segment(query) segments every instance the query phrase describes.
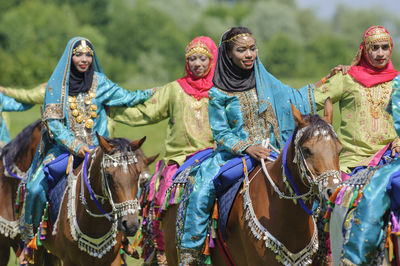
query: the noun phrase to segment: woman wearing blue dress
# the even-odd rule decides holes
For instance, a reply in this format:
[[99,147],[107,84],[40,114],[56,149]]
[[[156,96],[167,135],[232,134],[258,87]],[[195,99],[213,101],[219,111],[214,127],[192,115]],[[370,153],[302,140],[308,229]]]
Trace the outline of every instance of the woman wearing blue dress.
[[20,111],[24,111],[29,109],[34,105],[20,103],[13,99],[5,95],[0,92],[0,147],[2,147],[10,141],[11,139],[7,126],[4,120],[3,113],[4,112]]
[[39,146],[32,165],[28,180],[25,207],[25,226],[24,231],[25,243],[33,238],[33,226],[38,226],[41,218],[46,201],[46,194],[48,190],[48,184],[43,169],[51,162],[59,156],[66,153],[78,157],[84,157],[86,152],[90,152],[90,147],[97,146],[98,142],[95,133],[108,138],[106,106],[133,106],[146,100],[152,96],[152,90],[140,91],[129,91],[122,88],[108,79],[103,72],[92,44],[86,38],[76,37],[69,41],[47,85],[43,107],[42,120],[44,124],[44,129],[41,142]]
[[187,264],[198,263],[206,237],[206,232],[209,218],[216,194],[213,179],[224,164],[235,157],[249,155],[257,160],[264,159],[269,155],[269,150],[260,145],[265,138],[270,138],[272,144],[278,148],[282,147],[295,128],[295,124],[292,116],[290,101],[303,113],[314,113],[315,109],[312,86],[306,86],[298,90],[284,84],[267,72],[257,56],[257,49],[255,40],[248,28],[242,27],[235,27],[224,33],[219,47],[216,68],[213,81],[214,86],[209,93],[209,114],[210,124],[217,147],[212,156],[191,171],[193,190],[188,199],[185,218],[182,225],[183,229],[178,241],[179,247],[180,263]]

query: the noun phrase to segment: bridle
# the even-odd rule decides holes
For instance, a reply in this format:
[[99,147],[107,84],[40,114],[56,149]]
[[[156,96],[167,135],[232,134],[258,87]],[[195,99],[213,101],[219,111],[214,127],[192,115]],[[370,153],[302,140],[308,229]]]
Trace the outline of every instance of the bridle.
[[[307,192],[303,194],[300,193],[287,166],[287,152],[293,136],[293,134],[286,143],[283,152],[283,175],[283,181],[286,185],[289,191],[288,195],[281,191],[271,178],[267,170],[263,158],[261,161],[262,168],[265,175],[280,198],[294,200],[294,202],[298,201],[307,214],[312,215],[312,211],[303,202],[309,200],[316,195],[314,188],[318,186],[318,192],[322,193],[323,189],[328,185],[328,179],[333,176],[332,182],[338,185],[341,181],[341,174],[339,170],[332,169],[324,171],[321,175],[315,176],[310,170],[308,166],[302,150],[299,144],[300,140],[309,126],[307,126],[298,130],[294,140],[294,148],[295,154],[293,162],[298,165],[300,173],[300,178],[304,186],[308,188]],[[314,132],[314,136],[321,134],[323,136],[327,138],[331,138],[329,131],[324,129]],[[262,144],[268,147],[272,147],[268,139]],[[333,137],[337,138],[335,132]],[[276,151],[276,147],[272,149]]]
[[[101,173],[102,191],[103,195],[99,195],[94,193],[90,185],[90,173],[89,176],[86,174],[91,171],[94,161],[97,155],[98,147],[91,156],[91,161],[88,172],[87,169],[88,153],[86,153],[83,168],[81,179],[82,184],[80,197],[87,213],[94,217],[106,217],[111,222],[113,222],[128,214],[134,214],[139,212],[140,206],[137,198],[119,203],[115,203],[113,199],[109,182],[109,172],[108,174],[105,168],[122,166],[124,172],[128,171],[128,166],[132,164],[137,164],[138,160],[135,151],[130,151],[123,153],[118,153],[110,155],[105,153],[103,153],[101,164]],[[103,214],[95,214],[89,210],[84,196],[83,183],[84,181],[92,200],[95,202],[97,208]],[[108,214],[101,206],[98,200],[100,199],[102,203],[107,199],[112,209]],[[139,171],[139,183],[141,178],[146,178],[150,173]]]
[[[249,189],[251,180],[249,180],[249,176],[244,158],[242,158],[244,167],[244,183],[242,192],[243,196],[243,206],[245,213],[245,218],[248,222],[252,235],[257,239],[263,241],[265,246],[275,253],[275,259],[285,265],[308,265],[312,264],[312,256],[318,251],[318,230],[313,216],[311,216],[313,224],[313,234],[308,244],[301,250],[296,253],[289,251],[287,247],[270,233],[262,224],[258,219],[253,207]],[[295,154],[293,162],[299,166],[300,174],[302,182],[305,186],[309,188],[309,191],[303,194],[300,194],[290,174],[286,161],[288,148],[291,142],[293,134],[286,143],[283,152],[283,180],[289,190],[290,195],[287,195],[279,189],[270,176],[266,168],[264,160],[261,160],[262,168],[265,175],[280,198],[291,199],[296,203],[298,201],[307,214],[312,215],[312,211],[304,204],[303,200],[311,200],[315,193],[313,188],[317,186],[321,193],[323,185],[327,185],[329,176],[334,176],[333,182],[336,184],[342,179],[339,171],[334,169],[325,171],[316,177],[313,174],[309,169],[303,153],[299,145],[299,141],[304,134],[307,126],[297,131],[294,142]],[[279,151],[270,144],[268,138],[263,145],[272,149],[279,154]],[[313,134],[316,135],[321,134],[326,137],[329,132],[324,129]],[[253,177],[257,175],[257,172]]]
[[[70,175],[68,178],[68,202],[67,207],[69,224],[72,238],[77,241],[79,249],[94,257],[100,258],[110,250],[117,244],[116,238],[118,230],[118,221],[124,216],[128,214],[134,214],[139,212],[140,208],[137,198],[133,200],[128,200],[121,203],[115,203],[112,198],[111,189],[107,176],[106,168],[113,166],[122,166],[123,169],[127,170],[129,165],[138,163],[137,157],[135,151],[129,151],[125,153],[118,153],[110,155],[103,153],[101,160],[101,164],[100,168],[102,188],[102,195],[95,194],[90,185],[90,174],[93,167],[96,156],[98,156],[98,152],[101,148],[97,147],[92,154],[89,169],[87,168],[89,154],[85,153],[85,158],[82,169],[78,175],[74,175],[72,169],[72,162],[70,165]],[[80,199],[87,213],[93,217],[104,217],[111,222],[111,227],[103,236],[96,238],[91,237],[87,235],[80,229],[76,215],[75,198],[76,200],[76,184],[79,175],[81,175]],[[95,214],[89,210],[84,194],[84,187],[85,185],[91,197],[101,214]],[[99,200],[103,203],[107,200],[111,206],[111,212],[106,212],[100,205]],[[148,174],[139,172],[139,178],[138,182]],[[57,223],[52,231],[54,236],[57,231]]]

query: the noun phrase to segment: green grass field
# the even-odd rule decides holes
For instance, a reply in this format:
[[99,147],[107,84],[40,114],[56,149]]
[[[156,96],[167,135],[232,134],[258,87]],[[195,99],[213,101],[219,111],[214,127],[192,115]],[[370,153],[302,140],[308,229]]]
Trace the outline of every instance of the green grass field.
[[[124,137],[133,140],[146,136],[147,138],[142,147],[146,155],[150,156],[160,152],[159,158],[161,158],[164,152],[164,143],[167,121],[164,121],[154,125],[133,128],[122,124],[117,124],[115,131],[115,137]],[[9,126],[11,137],[15,137],[22,129],[30,123],[40,118],[40,106],[36,106],[33,108],[24,112],[14,112],[5,114],[6,120]],[[305,80],[288,80],[287,83],[294,87],[300,87],[307,83]],[[337,106],[335,106],[334,125],[337,126],[340,116]],[[17,260],[13,254],[8,265],[10,266],[18,265]],[[139,261],[129,258],[129,265],[141,265],[143,261]],[[154,162],[151,168],[153,171],[155,163]]]

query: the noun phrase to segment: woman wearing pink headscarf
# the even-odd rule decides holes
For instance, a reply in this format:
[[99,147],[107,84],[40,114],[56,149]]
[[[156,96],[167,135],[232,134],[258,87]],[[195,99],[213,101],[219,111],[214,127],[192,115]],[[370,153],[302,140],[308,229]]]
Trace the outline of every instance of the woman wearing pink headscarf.
[[172,178],[178,169],[190,155],[196,152],[213,146],[213,138],[209,123],[208,112],[208,92],[213,85],[212,80],[214,74],[217,55],[217,46],[209,37],[201,36],[193,39],[185,49],[186,68],[186,76],[163,86],[146,102],[133,108],[119,109],[114,109],[112,115],[115,120],[131,126],[136,126],[152,124],[168,119],[167,134],[165,142],[165,157],[157,163],[155,173],[149,184],[143,192],[141,197],[144,221],[142,231],[145,238],[142,242],[143,258],[147,259],[155,248],[159,265],[166,264],[164,253],[164,238],[160,226],[161,209],[167,190],[172,183]]
[[381,26],[371,26],[365,32],[358,51],[347,74],[340,72],[328,79],[322,78],[322,85],[315,90],[315,98],[317,109],[321,109],[326,98],[330,97],[334,103],[339,103],[341,114],[340,126],[338,130],[338,136],[344,147],[340,157],[340,166],[342,171],[349,174],[359,166],[374,166],[378,164],[386,151],[391,151],[390,156],[400,152],[400,141],[394,129],[392,116],[385,110],[391,97],[392,89],[392,81],[399,73],[393,66],[390,59],[393,48],[392,38],[387,30]]

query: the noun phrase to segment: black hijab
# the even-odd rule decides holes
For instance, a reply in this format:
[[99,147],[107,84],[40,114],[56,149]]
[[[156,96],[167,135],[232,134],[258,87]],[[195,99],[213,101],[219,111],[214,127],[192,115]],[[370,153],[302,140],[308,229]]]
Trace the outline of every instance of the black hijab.
[[222,37],[220,45],[218,49],[218,54],[213,82],[214,86],[222,90],[229,92],[238,92],[245,91],[256,87],[254,66],[251,70],[244,70],[234,64],[234,63],[228,56],[228,46],[226,41],[229,30]]
[[[93,77],[94,73],[94,69],[92,63],[86,71],[82,73],[76,68],[71,59],[70,75],[69,80],[69,87],[68,94],[71,96],[75,96],[79,94],[80,93],[89,91],[92,85]],[[82,41],[77,41],[73,47],[73,49],[74,49],[80,45]],[[86,41],[88,46],[93,49],[92,44],[87,41]]]

